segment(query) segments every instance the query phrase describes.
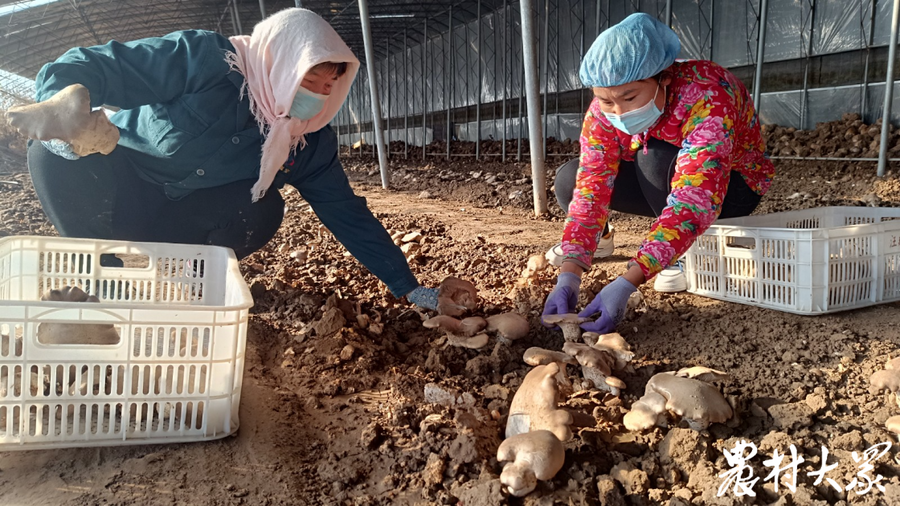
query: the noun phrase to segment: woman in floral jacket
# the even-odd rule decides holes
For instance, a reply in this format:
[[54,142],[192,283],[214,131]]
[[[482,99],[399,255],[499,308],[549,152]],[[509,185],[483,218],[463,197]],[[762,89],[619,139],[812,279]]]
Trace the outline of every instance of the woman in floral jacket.
[[751,98],[742,83],[731,73],[711,61],[674,61],[681,47],[677,36],[670,28],[649,15],[636,13],[599,35],[582,62],[579,75],[585,85],[592,87],[595,96],[586,114],[580,139],[581,155],[558,169],[555,189],[560,205],[568,211],[562,242],[548,252],[548,259],[562,268],[556,287],[547,298],[544,315],[568,313],[575,310],[581,275],[594,258],[612,254],[612,236],[607,223],[609,209],[656,218],[636,255],[628,263],[626,273],[607,285],[579,315],[601,314],[595,322],[583,324],[583,329],[602,333],[613,331],[624,315],[627,299],[639,285],[657,276],[655,289],[668,292],[686,290],[686,282],[677,261],[717,218],[747,216],[755,209],[771,184],[775,169],[764,153],[765,145]]

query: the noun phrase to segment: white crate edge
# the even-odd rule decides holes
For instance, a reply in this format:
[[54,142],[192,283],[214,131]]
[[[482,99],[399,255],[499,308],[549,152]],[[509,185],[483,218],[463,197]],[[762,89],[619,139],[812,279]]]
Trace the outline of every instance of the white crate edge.
[[[802,315],[820,315],[861,308],[900,300],[900,270],[897,266],[900,261],[900,208],[836,207],[822,207],[802,210],[719,220],[700,236],[684,256],[686,274],[688,281],[688,292],[716,299]],[[770,290],[777,285],[787,292],[792,285],[756,273],[746,276],[747,286],[755,282],[755,297],[726,292],[727,276],[726,260],[737,262],[742,258],[752,265],[760,265],[759,251],[739,252],[735,250],[726,251],[726,238],[747,237],[758,245],[761,240],[795,241],[809,247],[810,243],[815,250],[802,253],[819,256],[811,261],[797,263],[793,272],[805,271],[808,264],[816,264],[808,279],[804,290],[815,292],[808,306],[804,306],[794,292],[793,304],[778,304],[759,300],[763,285],[767,285]],[[851,243],[869,240],[872,254],[854,259],[858,264],[871,259],[872,286],[856,290],[870,295],[834,308],[829,307],[828,291],[840,288],[844,280],[830,280],[829,270],[835,267],[828,255],[828,242],[841,240]],[[718,249],[717,255],[701,248],[705,240],[713,239]],[[714,274],[705,269],[715,256],[719,272]],[[893,283],[893,297],[882,297],[887,282]],[[890,262],[890,279],[883,278],[887,269],[885,262]],[[717,290],[704,289],[703,285],[716,284]],[[705,283],[698,281],[702,274],[708,279]],[[789,222],[793,227],[778,226]],[[855,223],[842,225],[841,220]],[[705,256],[707,265],[700,265]],[[847,260],[837,259],[835,263]]]
[[[0,451],[98,446],[110,446],[202,441],[222,438],[237,431],[249,311],[253,301],[233,251],[223,247],[28,236],[0,237],[0,261],[15,244],[27,245],[29,255],[48,250],[97,256],[111,252],[173,258],[200,258],[211,277],[200,274],[201,282],[175,274],[166,283],[208,283],[205,294],[221,289],[227,291],[220,299],[201,303],[150,303],[132,300],[108,301],[93,304],[31,300],[0,300],[0,325],[6,333],[0,339],[0,376]],[[50,322],[115,323],[122,337],[117,345],[44,345],[36,340],[37,325]],[[135,269],[78,272],[81,280],[103,275],[105,281],[116,278],[127,281],[137,275]],[[110,372],[97,374],[91,389],[83,380],[81,396],[72,382],[65,389],[65,378],[93,378],[95,366]],[[46,382],[25,378],[33,366],[39,367],[38,377],[44,376]],[[168,336],[153,336],[152,327],[170,326]],[[140,349],[133,347],[142,338],[147,344],[147,356],[138,356]],[[42,394],[27,392],[35,380],[44,385]],[[168,357],[160,344],[151,355],[151,340],[167,343]],[[11,338],[10,313],[18,324],[16,339]],[[134,407],[138,408],[137,425],[125,424],[124,415],[131,421]],[[133,328],[143,326],[149,329],[146,336],[132,334]],[[20,354],[11,353],[11,342],[22,341]],[[175,332],[179,324],[193,325],[194,335],[188,335],[186,326]],[[57,378],[56,389],[46,385],[47,378]],[[86,353],[99,358],[91,361],[78,357]],[[10,375],[20,366],[19,382]],[[220,336],[227,349],[215,346]],[[75,405],[83,411],[74,413],[67,407]],[[170,393],[158,383],[167,380]],[[107,385],[104,392],[93,392],[100,385]],[[153,271],[153,261],[141,276]],[[174,352],[175,343],[182,343],[179,351]],[[19,388],[18,394],[9,390],[13,385]],[[156,391],[150,384],[156,376]],[[183,416],[173,416],[171,407]],[[53,406],[55,415],[46,414]]]

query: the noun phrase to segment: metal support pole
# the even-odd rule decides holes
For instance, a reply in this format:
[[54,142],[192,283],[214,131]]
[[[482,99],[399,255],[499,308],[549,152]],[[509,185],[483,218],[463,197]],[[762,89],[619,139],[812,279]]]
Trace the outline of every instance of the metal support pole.
[[[464,24],[465,32],[464,37],[463,35],[465,52],[463,58],[465,81],[465,85],[462,103],[464,110],[464,123],[466,127],[466,133],[468,137],[470,124],[469,117],[469,81],[471,65],[470,66],[469,57],[470,52],[469,49],[469,23]],[[454,55],[456,55],[454,47]]]
[[713,61],[713,46],[714,40],[715,10],[715,0],[710,0],[710,10],[709,33],[709,38],[710,42],[709,49],[709,55],[708,59]]
[[386,107],[385,112],[386,124],[385,131],[388,157],[390,158],[392,154],[391,149],[392,134],[391,131],[392,127],[391,122],[392,115],[391,104],[391,89],[393,88],[392,81],[390,77],[391,70],[390,53],[391,48],[389,38],[386,42],[385,72],[383,74],[385,78],[386,96]]
[[542,149],[543,156],[546,157],[547,149],[547,140],[546,133],[548,130],[548,115],[549,75],[549,0],[545,0],[544,7],[544,28],[543,47],[542,66],[537,69],[544,74],[544,88],[542,114],[543,112]]
[[371,36],[371,28],[367,0],[358,0],[359,6],[361,26],[363,34],[366,63],[369,78],[370,92],[372,107],[374,131],[383,188],[387,189],[390,184],[390,177],[387,157],[382,135],[383,131],[382,126],[380,100],[378,94],[378,88],[375,77],[375,63],[374,48]]
[[598,36],[601,32],[601,0],[597,0],[596,3],[595,19],[596,33]]
[[259,3],[261,15],[262,19],[265,19],[267,17],[264,0],[259,0]]
[[231,4],[234,18],[236,22],[237,26],[237,32],[240,36],[243,32],[240,18],[239,13],[237,6],[237,0],[232,0]]
[[894,0],[893,5],[893,11],[888,59],[886,75],[883,112],[878,165],[877,172],[877,176],[881,177],[885,175],[887,164],[887,155],[889,136],[894,83],[894,71],[896,54],[896,50],[898,42],[898,32],[900,32],[900,0]]
[[754,106],[758,116],[760,109],[760,89],[761,85],[765,45],[768,0],[760,0],[760,16],[758,30],[758,41],[756,71],[754,76],[753,97]]
[[475,22],[477,23],[477,53],[478,77],[477,90],[476,113],[476,160],[480,160],[481,122],[482,83],[482,31],[481,27],[482,23],[481,14],[481,0],[477,1],[477,14]]
[[238,29],[236,23],[234,9],[231,0],[229,2],[228,9],[230,16],[232,28],[232,30],[235,34],[239,34]]
[[533,0],[521,0],[520,4],[521,12],[523,52],[526,78],[525,82],[527,93],[529,124],[530,153],[532,170],[534,211],[536,215],[542,215],[547,211],[546,178],[543,153],[541,146],[542,133],[540,120],[539,87],[537,64],[537,57],[534,45],[534,39]]
[[446,130],[445,134],[446,140],[446,159],[449,161],[451,152],[451,120],[452,98],[453,70],[453,66],[455,49],[453,46],[453,9],[451,4],[449,9],[448,22],[448,64],[445,68],[445,74],[447,85],[445,88],[445,94],[448,96],[446,104],[447,109],[446,122]]
[[673,14],[672,11],[672,0],[666,0],[665,9],[665,17],[667,26],[671,27],[672,25]]
[[294,3],[296,8],[302,8],[302,4],[301,0],[295,0]]
[[815,15],[816,1],[812,0],[811,4],[810,21],[809,40],[807,46],[806,56],[804,69],[800,116],[799,129],[806,129],[806,120],[808,109],[808,80],[810,65],[810,60],[812,55],[815,20]]
[[869,30],[869,35],[866,44],[866,51],[862,86],[861,109],[861,116],[863,121],[866,121],[868,109],[868,87],[869,69],[871,48],[874,44],[874,31],[876,14],[877,0],[871,0],[871,10]]
[[423,40],[421,53],[422,55],[422,103],[423,107],[422,120],[422,140],[423,144],[422,149],[422,159],[425,160],[426,156],[427,137],[426,122],[428,109],[427,104],[428,93],[427,92],[427,49],[428,45],[427,26],[427,17],[424,21],[423,32]]
[[[586,16],[586,2],[582,1],[581,4],[581,35],[579,43],[579,62],[583,61],[585,52],[586,32],[587,25]],[[579,110],[583,115],[585,112],[584,99],[585,93],[580,89],[579,98],[579,103],[580,105]]]
[[506,105],[508,78],[507,64],[510,59],[507,51],[509,50],[509,35],[511,24],[511,9],[508,8],[507,0],[504,0],[503,11],[506,18],[506,29],[503,31],[502,58],[501,72],[503,77],[502,104],[502,123],[501,121],[502,135],[501,161],[506,163],[507,123],[507,109]]
[[525,119],[523,112],[525,110],[523,107],[523,98],[525,94],[525,74],[524,53],[522,65],[520,68],[520,82],[519,80],[520,87],[518,101],[518,115],[519,119],[517,145],[517,161],[521,163],[522,157],[522,144],[524,124]]
[[408,159],[409,131],[408,123],[409,111],[409,101],[408,88],[409,74],[407,73],[408,63],[408,48],[407,29],[404,28],[403,76],[404,88],[404,148],[403,153],[404,159]]

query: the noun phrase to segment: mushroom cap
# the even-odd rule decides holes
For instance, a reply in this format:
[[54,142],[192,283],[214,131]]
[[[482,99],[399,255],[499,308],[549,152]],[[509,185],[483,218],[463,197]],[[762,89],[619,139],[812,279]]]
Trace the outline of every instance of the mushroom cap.
[[900,415],[896,415],[891,417],[886,420],[885,425],[888,430],[896,434],[900,434]]
[[456,333],[460,330],[461,321],[451,316],[441,315],[430,318],[422,323],[425,328],[437,328],[447,332]]
[[487,317],[487,332],[496,332],[502,337],[509,340],[516,340],[527,336],[530,326],[527,320],[519,314],[511,312],[501,314]]
[[688,368],[683,368],[677,371],[676,376],[695,379],[709,383],[718,382],[725,382],[730,380],[730,375],[725,372],[700,366],[696,366]]
[[619,389],[623,389],[627,386],[624,381],[620,379],[615,377],[610,376],[605,379],[605,383],[611,387]]
[[481,333],[472,337],[460,336],[452,334],[448,334],[448,341],[451,346],[462,347],[472,349],[479,349],[487,345],[489,339],[489,335]]
[[532,255],[528,258],[526,268],[530,271],[535,272],[539,272],[545,270],[549,265],[549,263],[544,255],[540,254]]
[[472,283],[453,276],[444,279],[439,286],[438,295],[438,311],[440,315],[459,316],[470,310],[474,310],[477,304],[477,289]]
[[603,347],[615,350],[630,351],[631,348],[627,341],[619,333],[615,332],[613,333],[603,334],[598,337],[593,346],[603,346]]
[[501,476],[501,482],[508,487],[511,494],[521,496],[531,492],[536,484],[534,478],[541,480],[551,480],[563,466],[565,459],[565,449],[563,444],[552,432],[545,430],[536,430],[510,437],[501,443],[497,452],[497,460],[505,464]]
[[514,396],[510,404],[506,430],[506,436],[510,437],[519,433],[543,429],[551,431],[562,441],[569,441],[572,437],[570,426],[573,420],[572,414],[565,410],[557,409],[559,393],[559,388],[556,376],[560,371],[560,365],[555,362],[550,364],[536,366],[526,375]]
[[890,390],[890,392],[895,393],[900,389],[900,370],[896,369],[883,369],[872,374],[869,381],[872,386],[879,391],[886,389]]
[[46,301],[82,302],[100,302],[97,296],[89,295],[80,288],[75,286],[65,286],[59,289],[48,290],[42,295],[41,300]]
[[654,426],[658,424],[660,420],[660,416],[665,412],[666,399],[661,395],[654,392],[648,392],[632,405],[632,409],[626,414],[623,421],[626,428],[633,431],[640,431]]
[[885,366],[885,369],[894,370],[900,370],[900,357],[896,357],[896,358],[888,360]]
[[568,324],[574,324],[579,325],[588,319],[578,317],[578,315],[574,313],[566,313],[564,314],[558,314],[541,316],[544,322],[551,325],[555,324],[559,325]]
[[538,347],[531,347],[526,350],[522,358],[526,364],[534,366],[541,365],[546,365],[550,363],[557,362],[573,365],[577,364],[576,358],[566,353],[549,350]]
[[668,373],[662,373],[652,376],[646,387],[646,392],[654,391],[666,398],[666,409],[680,416],[687,421],[692,429],[703,430],[711,423],[721,423],[727,421],[733,414],[732,408],[718,389],[707,383],[694,379],[681,377]]
[[474,316],[476,317],[469,317],[465,318],[460,321],[458,333],[467,337],[472,336],[484,329],[489,323],[482,317]]
[[563,352],[568,354],[574,356],[578,363],[584,367],[595,369],[604,375],[609,376],[612,372],[612,366],[615,362],[615,358],[606,352],[587,345],[582,343],[574,342],[566,342],[563,346]]

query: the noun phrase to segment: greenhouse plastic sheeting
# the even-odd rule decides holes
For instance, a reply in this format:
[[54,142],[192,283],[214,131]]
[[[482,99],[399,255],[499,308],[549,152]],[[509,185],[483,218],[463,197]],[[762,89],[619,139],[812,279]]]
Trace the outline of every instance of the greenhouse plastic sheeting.
[[[396,119],[408,115],[420,118],[424,108],[430,113],[475,106],[503,100],[517,100],[522,91],[522,60],[519,3],[512,3],[470,23],[454,23],[452,41],[448,32],[439,33],[430,26],[425,50],[416,40],[409,40],[405,54],[402,35],[391,41],[373,41],[380,48],[391,48],[390,56],[375,63],[383,115]],[[535,44],[542,93],[565,92],[581,88],[578,72],[581,57],[601,30],[635,12],[635,6],[652,15],[664,17],[665,0],[587,2],[572,0],[549,1],[549,16],[544,13],[545,2],[536,2]],[[769,62],[865,48],[872,28],[872,0],[770,0],[769,5],[765,61]],[[710,58],[727,67],[755,64],[758,1],[694,0],[690,2],[672,2],[674,28],[682,39],[682,58]],[[346,104],[362,122],[371,122],[371,107],[365,67]],[[878,0],[874,20],[874,45],[885,45],[889,39],[891,2]],[[555,114],[555,100],[549,99],[546,113]],[[815,121],[816,113],[810,110],[810,121]],[[478,26],[481,30],[481,47],[478,43]],[[480,97],[478,82],[479,67],[481,71]],[[790,110],[778,112],[790,117]],[[474,113],[469,112],[469,120],[474,120]]]
[[[814,128],[816,123],[839,120],[844,113],[856,113],[862,110],[862,85],[855,85],[809,90],[807,120],[805,125],[800,125],[800,114],[803,97],[802,91],[767,93],[761,95],[760,119],[762,123],[809,129]],[[868,85],[867,110],[864,120],[870,125],[883,116],[884,82]],[[900,81],[895,81],[894,86],[891,121],[895,124],[900,121]]]

